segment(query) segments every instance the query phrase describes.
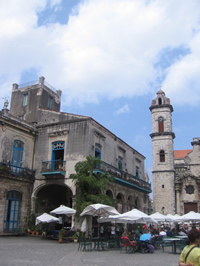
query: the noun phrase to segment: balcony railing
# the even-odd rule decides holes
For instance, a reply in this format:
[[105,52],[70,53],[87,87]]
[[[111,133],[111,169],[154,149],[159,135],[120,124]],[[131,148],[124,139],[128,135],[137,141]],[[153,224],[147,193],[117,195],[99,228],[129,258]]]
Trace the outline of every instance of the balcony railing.
[[42,164],[41,174],[45,175],[46,174],[57,174],[59,173],[65,175],[66,169],[66,161],[60,160],[54,160],[50,161],[43,161]]
[[111,165],[106,163],[107,162],[102,161],[102,163],[95,168],[98,169],[104,172],[108,172],[117,179],[119,180],[119,179],[123,180],[140,188],[145,189],[149,191],[151,191],[151,184],[127,172],[117,168]]
[[10,164],[2,163],[1,161],[0,166],[0,173],[5,173],[21,177],[26,177],[34,179],[35,177],[35,171],[27,168],[17,166]]

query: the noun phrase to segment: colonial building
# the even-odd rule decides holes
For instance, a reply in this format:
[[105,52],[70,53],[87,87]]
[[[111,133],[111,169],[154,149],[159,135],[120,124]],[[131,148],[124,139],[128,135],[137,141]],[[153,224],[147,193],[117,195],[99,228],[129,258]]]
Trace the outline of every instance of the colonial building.
[[200,138],[194,138],[192,143],[193,149],[174,151],[173,142],[175,135],[172,129],[172,116],[173,108],[170,103],[170,99],[166,97],[164,91],[160,90],[157,93],[157,97],[153,100],[150,108],[152,115],[152,134],[150,135],[152,139],[153,169],[152,173],[153,177],[153,197],[154,211],[163,213],[164,214],[168,214],[168,213],[181,215],[192,210],[198,212],[200,211],[200,195],[199,197],[200,187]]
[[[2,121],[0,136],[1,145],[0,158],[2,165],[8,169],[8,176],[4,172],[0,172],[3,177],[0,182],[3,182],[1,193],[1,215],[6,222],[2,222],[0,226],[0,232],[9,231],[10,225],[13,221],[9,204],[9,195],[15,191],[15,201],[20,201],[16,210],[16,226],[11,228],[20,228],[23,220],[30,210],[36,213],[40,214],[44,212],[48,212],[62,204],[71,207],[73,206],[73,198],[76,194],[76,188],[69,175],[74,172],[74,167],[77,162],[85,160],[88,155],[100,158],[103,162],[101,166],[101,171],[109,171],[114,177],[115,182],[103,192],[119,202],[117,207],[120,212],[124,212],[135,207],[149,214],[151,207],[149,196],[151,192],[151,185],[145,172],[144,167],[145,157],[125,142],[96,121],[90,117],[60,112],[61,90],[56,90],[45,81],[44,77],[40,77],[39,81],[34,82],[21,85],[13,84],[10,112],[7,109],[1,112],[0,121]],[[21,179],[22,170],[24,170],[24,190],[18,184]],[[33,178],[26,175],[29,168],[34,174]],[[12,172],[17,168],[17,176]]]

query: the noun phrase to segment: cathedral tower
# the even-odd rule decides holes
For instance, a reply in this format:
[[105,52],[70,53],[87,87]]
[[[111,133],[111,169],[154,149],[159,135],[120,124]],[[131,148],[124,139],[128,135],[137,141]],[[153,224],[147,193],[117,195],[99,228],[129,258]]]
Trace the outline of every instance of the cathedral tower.
[[169,213],[174,214],[175,210],[175,200],[174,177],[174,160],[173,139],[175,138],[175,134],[172,131],[172,116],[173,108],[170,103],[170,99],[166,97],[164,91],[160,90],[157,93],[157,97],[153,100],[151,105],[150,110],[152,114],[152,134],[150,134],[152,141],[153,168],[152,174],[153,178],[153,193],[154,211],[159,212],[165,214]]

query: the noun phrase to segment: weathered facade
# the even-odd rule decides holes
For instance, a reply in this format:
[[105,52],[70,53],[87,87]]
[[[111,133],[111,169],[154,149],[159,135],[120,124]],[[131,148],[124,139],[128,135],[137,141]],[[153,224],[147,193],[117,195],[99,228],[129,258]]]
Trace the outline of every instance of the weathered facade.
[[30,169],[33,169],[34,146],[35,140],[35,131],[33,127],[25,122],[20,121],[9,114],[6,105],[0,113],[0,141],[1,145],[0,154],[0,215],[0,233],[5,232],[17,232],[24,227],[25,221],[29,213],[31,206],[31,197],[35,177],[35,173]]
[[173,142],[175,135],[172,130],[172,116],[173,108],[170,103],[170,99],[166,97],[164,91],[160,90],[157,93],[157,97],[153,100],[150,108],[152,115],[152,134],[150,135],[152,139],[153,161],[153,199],[154,211],[166,214],[170,213],[173,214],[177,213],[181,215],[192,210],[198,212],[200,211],[200,198],[199,194],[200,190],[200,138],[194,138],[192,143],[193,147],[193,150],[186,150],[174,151]]
[[[90,117],[60,112],[61,91],[54,90],[50,85],[46,83],[44,78],[40,77],[39,82],[30,83],[19,86],[13,83],[13,87],[10,111],[7,115],[14,118],[17,123],[27,125],[31,128],[30,133],[32,137],[32,144],[29,142],[29,152],[21,163],[20,167],[28,166],[35,171],[33,190],[29,185],[30,191],[31,209],[36,213],[48,212],[61,204],[73,207],[73,198],[76,194],[76,188],[69,175],[74,172],[74,167],[77,162],[85,160],[88,155],[100,158],[103,162],[100,169],[94,171],[108,171],[114,176],[115,182],[104,192],[118,201],[118,211],[124,212],[135,207],[147,213],[151,210],[149,195],[151,191],[151,185],[144,170],[144,163],[145,157],[96,121]],[[10,139],[11,146],[8,150],[10,155],[6,157],[6,162],[12,158],[12,144],[13,138]],[[5,140],[0,144],[4,146]],[[3,213],[6,207],[3,207]],[[23,142],[25,142],[24,136]]]

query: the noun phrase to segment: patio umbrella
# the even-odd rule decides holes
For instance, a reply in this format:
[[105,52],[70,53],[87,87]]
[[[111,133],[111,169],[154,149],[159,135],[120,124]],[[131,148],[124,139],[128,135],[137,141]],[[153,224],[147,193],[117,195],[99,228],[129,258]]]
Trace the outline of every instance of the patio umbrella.
[[168,216],[162,214],[158,212],[154,212],[156,213],[150,215],[150,217],[157,221],[157,222],[161,222],[159,223],[164,222],[173,222],[173,219]]
[[119,213],[115,208],[108,205],[100,204],[91,204],[93,205],[88,205],[82,212],[80,215],[81,216],[88,215],[97,216],[101,217],[100,216],[106,217],[110,215],[118,215]]
[[184,222],[191,222],[193,223],[200,222],[200,213],[197,213],[193,211],[188,212],[187,214],[183,215],[178,219],[177,220],[177,221]]
[[[82,212],[80,215],[81,216],[89,215],[93,216],[97,216],[99,217],[101,216],[106,217],[110,215],[118,215],[119,213],[114,207],[107,205],[97,203],[97,204],[88,205]],[[98,237],[99,235],[99,222],[98,224]]]
[[40,223],[45,223],[58,222],[59,220],[59,219],[53,216],[46,213],[43,213],[43,214],[37,217],[36,216],[36,221],[35,223],[36,225]]
[[146,214],[142,212],[137,209],[132,209],[132,210],[125,213],[113,216],[110,216],[104,219],[104,218],[99,219],[99,222],[103,222],[110,221],[110,222],[115,221],[117,223],[144,223],[142,224],[149,223],[157,223],[157,221]]
[[61,206],[55,209],[50,212],[52,214],[62,215],[71,216],[76,213],[76,210],[73,209],[64,205],[59,205]]

